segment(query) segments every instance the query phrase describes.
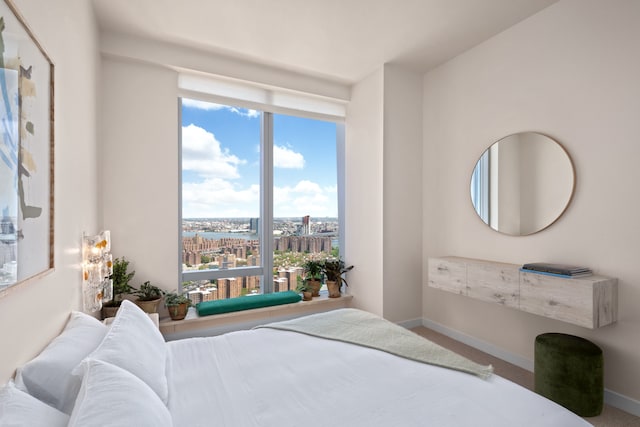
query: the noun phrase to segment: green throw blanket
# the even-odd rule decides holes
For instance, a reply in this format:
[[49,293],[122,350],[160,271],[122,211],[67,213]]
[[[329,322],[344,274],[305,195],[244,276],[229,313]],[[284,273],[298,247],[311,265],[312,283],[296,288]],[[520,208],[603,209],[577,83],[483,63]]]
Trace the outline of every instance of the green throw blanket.
[[486,379],[491,376],[493,369],[491,365],[487,366],[480,365],[438,345],[406,329],[370,313],[360,310],[347,308],[307,316],[286,321],[272,323],[255,327],[277,329],[302,333],[313,336],[351,343],[383,351],[412,360],[470,373]]

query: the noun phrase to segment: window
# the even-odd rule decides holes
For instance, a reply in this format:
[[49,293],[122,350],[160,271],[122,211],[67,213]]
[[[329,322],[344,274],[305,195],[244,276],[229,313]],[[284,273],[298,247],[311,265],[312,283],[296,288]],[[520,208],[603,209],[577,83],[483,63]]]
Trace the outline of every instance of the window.
[[489,174],[490,154],[490,150],[487,150],[480,158],[477,163],[472,174],[471,183],[471,195],[472,203],[477,213],[484,222],[489,224],[490,202],[490,178]]
[[342,125],[332,121],[244,108],[187,98],[181,98],[181,240],[182,286],[194,302],[229,298],[255,293],[295,290],[304,260],[338,255],[340,226],[338,210],[338,160],[344,130]]

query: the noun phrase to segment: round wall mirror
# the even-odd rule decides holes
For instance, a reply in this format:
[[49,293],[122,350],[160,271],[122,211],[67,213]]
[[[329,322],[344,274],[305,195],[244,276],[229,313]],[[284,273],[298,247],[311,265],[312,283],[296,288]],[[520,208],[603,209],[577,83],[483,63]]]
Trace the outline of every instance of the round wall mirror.
[[566,209],[573,195],[575,180],[574,168],[569,155],[559,143],[544,135],[532,131],[510,135],[494,143],[485,151],[476,164],[471,179],[471,198],[475,211],[485,223],[495,230],[506,234],[520,236],[533,234],[546,228],[555,222]]

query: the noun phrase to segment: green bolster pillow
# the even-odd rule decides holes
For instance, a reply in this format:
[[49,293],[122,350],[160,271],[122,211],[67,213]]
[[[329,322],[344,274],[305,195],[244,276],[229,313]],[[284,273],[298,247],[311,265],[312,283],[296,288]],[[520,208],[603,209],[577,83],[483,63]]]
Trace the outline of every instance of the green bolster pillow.
[[302,298],[299,294],[293,291],[286,291],[267,294],[251,295],[220,300],[201,302],[196,305],[196,309],[199,316],[204,316],[232,312],[258,308],[280,305],[299,302]]

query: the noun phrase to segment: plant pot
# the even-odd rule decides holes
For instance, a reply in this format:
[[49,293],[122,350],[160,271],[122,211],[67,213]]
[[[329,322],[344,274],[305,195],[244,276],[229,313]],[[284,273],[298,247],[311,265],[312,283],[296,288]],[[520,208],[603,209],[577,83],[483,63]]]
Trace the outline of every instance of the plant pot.
[[139,299],[135,301],[135,304],[139,306],[144,312],[149,313],[156,313],[158,309],[158,306],[162,298],[158,298],[154,300],[144,301]]
[[111,317],[115,317],[117,312],[119,308],[119,306],[108,306],[104,305],[101,312],[102,314],[102,319],[106,319]]
[[302,297],[303,301],[308,301],[312,300],[312,292],[308,291],[304,291],[303,293],[302,291]]
[[326,283],[328,291],[328,295],[330,298],[334,298],[341,297],[340,282],[332,281],[328,280]]
[[315,279],[309,279],[308,282],[309,285],[312,290],[312,297],[316,297],[320,296],[319,292],[322,285],[320,281]]
[[188,303],[180,303],[182,304],[167,306],[167,307],[169,314],[172,320],[182,320],[185,318],[188,311]]

